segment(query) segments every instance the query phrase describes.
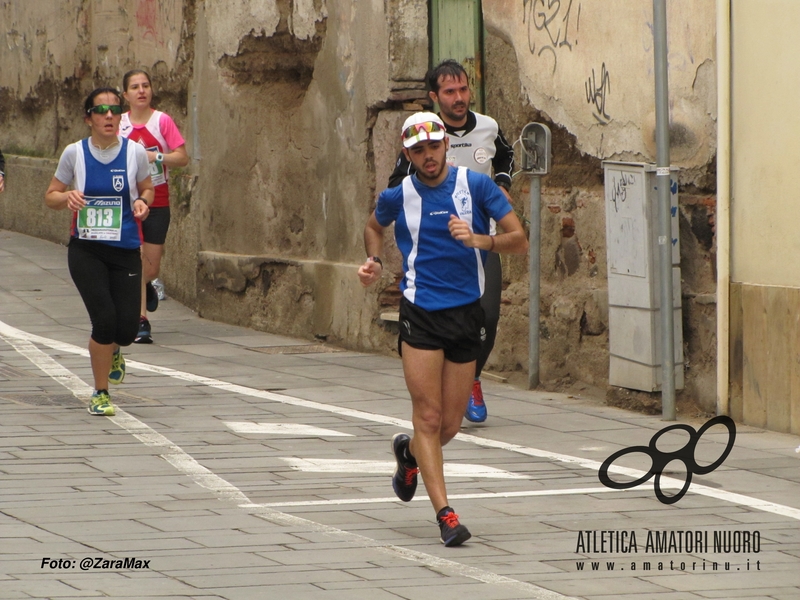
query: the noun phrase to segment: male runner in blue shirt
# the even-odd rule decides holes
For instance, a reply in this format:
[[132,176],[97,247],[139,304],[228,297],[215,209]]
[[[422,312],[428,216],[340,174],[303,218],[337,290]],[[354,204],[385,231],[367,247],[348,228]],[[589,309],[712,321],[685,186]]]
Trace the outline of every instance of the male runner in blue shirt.
[[[450,166],[464,167],[491,176],[504,194],[511,201],[509,192],[514,161],[513,149],[504,136],[497,123],[493,118],[470,110],[471,94],[467,72],[456,60],[448,59],[431,69],[426,76],[430,99],[439,105],[439,115],[444,123],[449,144],[446,160]],[[484,334],[481,352],[477,358],[475,376],[465,415],[468,420],[474,422],[484,422],[488,416],[481,385],[481,373],[494,347],[500,315],[502,284],[502,266],[498,253],[489,252],[484,263],[485,289],[481,301],[485,316]],[[399,185],[406,176],[414,173],[414,167],[401,151],[388,184],[390,188]]]
[[[474,377],[475,361],[481,349],[480,330],[484,321],[480,302],[485,280],[483,265],[487,252],[525,254],[528,246],[524,230],[503,193],[488,176],[461,168],[449,167],[446,159],[448,144],[443,121],[434,113],[424,112],[409,116],[402,129],[403,151],[417,172],[405,178],[400,186],[383,190],[365,228],[365,248],[369,257],[357,272],[363,285],[368,286],[381,277],[384,228],[394,222],[396,243],[402,254],[404,276],[401,286],[399,349],[402,357],[405,378],[412,402],[413,438],[400,432],[393,437],[392,446],[397,462],[392,486],[401,501],[412,500],[417,486],[417,473],[421,470],[427,491],[436,512],[442,541],[446,546],[458,546],[471,536],[448,503],[444,478],[442,448],[458,433]],[[490,236],[490,218],[495,220],[504,233]]]

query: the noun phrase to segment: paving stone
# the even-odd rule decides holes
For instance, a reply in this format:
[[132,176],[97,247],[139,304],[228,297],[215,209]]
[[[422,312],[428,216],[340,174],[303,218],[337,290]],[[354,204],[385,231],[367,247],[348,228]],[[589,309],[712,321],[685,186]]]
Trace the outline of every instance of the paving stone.
[[[660,504],[650,482],[632,490],[553,496],[501,496],[507,493],[602,488],[595,471],[563,459],[532,456],[505,448],[485,448],[459,437],[444,450],[447,462],[485,465],[529,476],[507,481],[448,476],[448,493],[474,537],[461,548],[444,548],[421,482],[418,500],[405,504],[394,499],[388,476],[365,473],[316,473],[293,470],[282,457],[393,461],[388,440],[401,428],[383,423],[387,416],[408,421],[412,411],[399,359],[353,352],[310,352],[312,343],[203,320],[170,298],[152,317],[156,344],[126,348],[129,367],[124,384],[112,391],[115,403],[169,442],[147,445],[111,420],[89,417],[82,402],[3,340],[0,348],[0,598],[161,598],[350,600],[482,598],[487,600],[537,597],[524,583],[587,600],[695,600],[699,598],[794,599],[800,597],[800,529],[795,518],[702,495],[702,488],[728,491],[800,509],[800,477],[796,468],[798,438],[741,426],[731,455],[717,471],[694,478],[691,491],[675,506]],[[464,434],[602,463],[615,449],[645,443],[667,425],[658,418],[610,408],[586,395],[521,390],[486,379],[483,386],[491,417],[484,425],[464,423]],[[46,242],[0,230],[0,322],[84,350],[91,326],[66,269],[66,249]],[[760,531],[761,552],[730,556],[696,552],[631,555],[577,551],[578,531],[624,530],[645,536],[649,530],[736,530]],[[151,560],[149,571],[82,572],[41,571],[40,559],[135,556]],[[351,434],[347,437],[239,434],[225,424],[234,421],[305,424]],[[735,562],[728,572],[643,571],[643,563],[703,561]],[[34,345],[85,382],[92,382],[88,358],[39,343]],[[139,361],[242,386],[241,394],[135,367]],[[725,432],[712,430],[701,441],[696,454],[707,462],[725,442]],[[252,503],[365,500],[361,503],[261,508],[245,504]],[[471,569],[512,581],[486,583],[467,576]],[[761,560],[761,571],[734,571],[749,561]],[[183,472],[162,458],[170,454],[185,461]],[[281,390],[276,400],[257,397],[258,390]],[[367,419],[337,412],[340,408],[362,410]],[[466,494],[496,494],[488,498],[461,498]],[[317,402],[324,411],[303,405],[305,401]]]

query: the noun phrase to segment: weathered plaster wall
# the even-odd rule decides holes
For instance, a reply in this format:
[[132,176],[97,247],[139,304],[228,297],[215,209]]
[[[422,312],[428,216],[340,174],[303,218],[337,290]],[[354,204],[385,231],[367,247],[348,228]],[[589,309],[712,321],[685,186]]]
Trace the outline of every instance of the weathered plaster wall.
[[74,91],[89,71],[88,30],[89,14],[80,1],[61,3],[55,7],[46,3],[3,3],[0,7],[0,20],[4,41],[0,46],[0,60],[3,67],[0,71],[0,125],[3,129],[3,144],[6,151],[13,150],[42,154],[53,154],[59,149],[61,133],[68,134],[72,125],[59,117],[76,108]]
[[[100,85],[119,85],[124,71],[141,66],[153,75],[157,106],[173,116],[184,134],[192,161],[188,168],[172,171],[172,222],[161,269],[170,294],[209,317],[295,335],[324,337],[352,346],[387,349],[392,336],[376,324],[382,288],[393,285],[392,277],[374,290],[362,291],[355,276],[355,265],[363,259],[362,232],[378,185],[375,168],[384,181],[397,150],[396,130],[404,115],[425,93],[421,80],[427,67],[427,5],[417,0],[371,0],[359,3],[318,0],[223,0],[202,3],[195,0],[64,0],[55,11],[45,3],[3,3],[0,7],[6,44],[0,45],[3,142],[11,166],[22,165],[13,155],[58,156],[65,145],[86,135],[80,107],[87,92]],[[41,201],[49,165],[36,171],[42,185],[16,171],[8,174],[15,187],[0,199],[0,226],[45,235],[37,224],[46,224],[50,238],[62,214],[43,212]],[[12,196],[32,198],[29,203],[10,204]]]
[[[496,117],[509,138],[516,137],[528,121],[547,123],[553,134],[553,169],[542,181],[542,261],[540,345],[542,380],[549,386],[581,381],[605,387],[608,380],[608,305],[604,199],[601,162],[605,159],[645,161],[655,160],[652,2],[648,0],[545,2],[541,0],[494,0],[482,3],[487,30],[485,71],[487,112]],[[716,117],[713,0],[668,2],[668,18],[671,160],[681,168],[681,256],[686,376],[686,395],[710,410],[715,401],[713,229]],[[527,303],[518,285],[528,282],[513,258],[508,261],[500,334],[488,367],[500,370],[518,368],[527,342]],[[527,178],[523,174],[516,179],[512,193],[529,215]]]
[[[425,102],[424,78],[428,59],[427,3],[422,0],[214,0],[64,0],[55,10],[39,2],[0,4],[5,44],[0,44],[0,116],[5,151],[56,157],[65,145],[86,135],[79,108],[86,93],[98,85],[119,85],[125,70],[140,66],[152,71],[159,106],[174,117],[188,142],[191,166],[172,172],[172,220],[162,272],[170,294],[207,317],[301,337],[315,336],[354,348],[392,351],[395,333],[377,315],[397,300],[396,281],[389,273],[375,289],[362,290],[354,274],[363,257],[362,227],[399,151],[397,132],[404,117]],[[542,181],[542,377],[549,385],[578,380],[603,386],[607,380],[607,299],[601,159],[610,158],[648,160],[653,158],[651,11],[650,0],[546,2],[539,0],[485,0],[487,110],[512,140],[529,120],[546,122],[553,131],[554,171]],[[700,384],[713,347],[712,254],[714,89],[712,0],[670,2],[670,82],[673,116],[673,162],[681,167],[685,336],[691,370],[686,383],[713,400],[713,389]],[[499,340],[488,367],[493,370],[524,370],[527,360],[527,262],[524,256],[504,258],[505,284]],[[51,237],[60,215],[42,220],[41,201],[49,165],[39,165],[24,177],[11,171],[8,183],[23,186],[0,196],[0,225]],[[517,212],[527,215],[528,189],[524,176],[516,178],[513,190]],[[389,240],[385,251],[387,271],[400,271],[399,255]],[[9,205],[12,196],[33,203]],[[9,162],[21,170],[27,158]]]
[[296,335],[320,337],[355,347],[386,347],[387,341],[374,326],[377,315],[377,291],[362,291],[355,276],[355,266],[363,257],[362,227],[371,207],[374,187],[372,130],[378,110],[389,103],[393,88],[387,59],[389,34],[384,3],[299,2],[280,1],[263,5],[257,10],[243,0],[233,0],[206,6],[198,21],[198,46],[205,50],[196,57],[199,141],[203,172],[193,195],[200,198],[200,268],[197,281],[197,307],[203,315]]
[[[494,0],[483,5],[487,28],[510,44],[514,50],[520,70],[520,85],[529,103],[575,136],[578,150],[601,159],[654,160],[655,148],[654,54],[653,49],[653,3],[648,0],[573,1],[554,3],[537,0]],[[713,0],[676,0],[668,3],[668,32],[672,162],[684,168],[698,168],[708,164],[715,151],[715,93],[714,43],[715,4]]]
[[21,232],[39,238],[62,244],[68,243],[71,219],[69,211],[54,211],[46,208],[43,201],[44,193],[52,178],[57,166],[57,161],[53,159],[25,157],[9,155],[6,157],[6,170],[7,174],[5,190],[0,196],[0,228]]
[[[81,119],[82,100],[87,93],[99,85],[121,86],[122,73],[135,66],[149,69],[159,85],[165,79],[173,81],[182,79],[177,71],[187,50],[185,26],[195,0],[64,0],[59,2],[3,2],[0,6],[0,21],[4,43],[0,45],[0,116],[4,147],[26,154],[58,155],[65,145],[85,135],[86,128]],[[166,110],[178,108],[174,103]]]
[[[25,157],[58,157],[64,146],[88,134],[82,118],[83,100],[89,91],[99,86],[120,87],[123,73],[132,68],[146,68],[153,78],[156,105],[174,118],[187,139],[190,154],[192,150],[192,124],[188,114],[188,95],[193,47],[195,0],[65,0],[58,2],[0,2],[0,65],[0,123],[3,151],[9,155],[22,155],[19,159],[9,160],[9,191],[0,198],[2,206],[0,225],[49,239],[67,239],[69,215],[43,209],[42,196],[56,168],[45,163],[37,166]],[[191,304],[194,296],[197,244],[196,218],[190,213],[192,187],[195,181],[189,170],[173,170],[173,218],[163,270],[177,296]]]

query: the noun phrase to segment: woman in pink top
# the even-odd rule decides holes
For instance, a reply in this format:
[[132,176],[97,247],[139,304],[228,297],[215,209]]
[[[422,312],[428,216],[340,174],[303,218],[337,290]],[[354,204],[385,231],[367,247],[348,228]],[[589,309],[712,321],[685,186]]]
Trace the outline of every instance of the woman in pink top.
[[158,277],[162,255],[170,220],[168,173],[169,167],[184,167],[190,162],[185,145],[185,141],[171,117],[151,107],[153,92],[149,74],[142,70],[131,70],[123,76],[123,95],[131,110],[123,114],[120,124],[120,135],[138,143],[145,147],[150,165],[150,173],[155,189],[155,199],[151,206],[150,215],[147,220],[142,222],[142,280],[143,286],[139,332],[134,343],[152,343],[150,323],[147,317],[147,311],[154,311],[158,304],[158,297],[151,281]]

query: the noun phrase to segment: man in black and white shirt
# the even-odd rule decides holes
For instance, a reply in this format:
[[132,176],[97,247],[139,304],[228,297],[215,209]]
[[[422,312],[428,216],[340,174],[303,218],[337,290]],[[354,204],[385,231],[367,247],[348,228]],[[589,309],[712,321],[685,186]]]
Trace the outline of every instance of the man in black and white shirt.
[[[430,71],[426,77],[430,98],[439,105],[439,115],[444,122],[449,143],[447,161],[450,166],[463,166],[491,177],[510,201],[511,174],[513,170],[513,149],[503,135],[496,121],[490,117],[469,110],[471,95],[466,70],[456,61],[451,59],[444,61]],[[498,254],[489,252],[484,266],[485,276],[485,290],[481,302],[485,315],[485,333],[481,352],[477,360],[475,378],[465,416],[472,422],[486,421],[487,413],[480,382],[480,374],[493,348],[499,319],[502,282],[501,262]],[[400,184],[404,178],[414,172],[414,167],[401,152],[389,181],[389,188]],[[492,222],[492,234],[496,233]]]

